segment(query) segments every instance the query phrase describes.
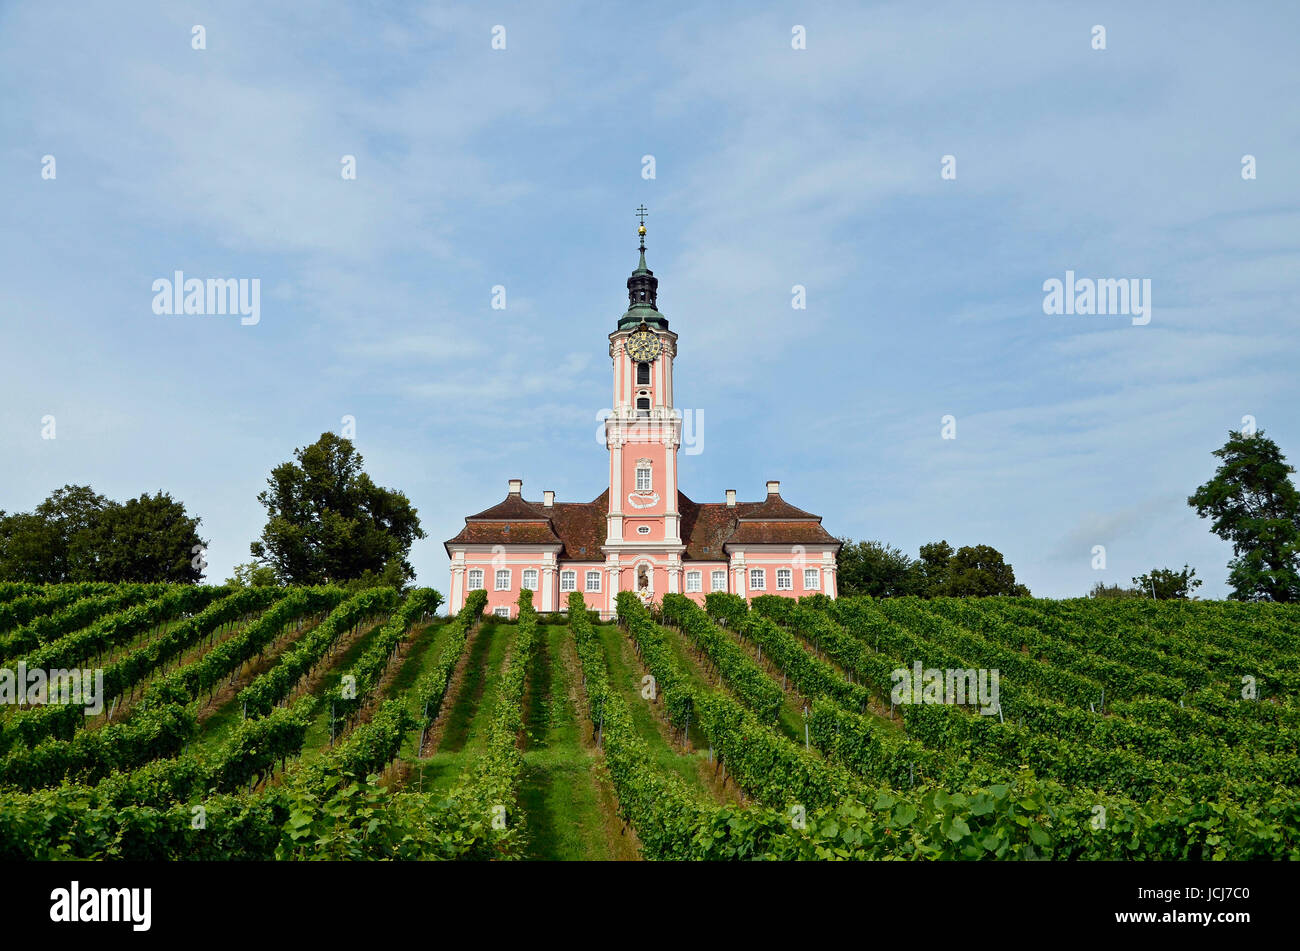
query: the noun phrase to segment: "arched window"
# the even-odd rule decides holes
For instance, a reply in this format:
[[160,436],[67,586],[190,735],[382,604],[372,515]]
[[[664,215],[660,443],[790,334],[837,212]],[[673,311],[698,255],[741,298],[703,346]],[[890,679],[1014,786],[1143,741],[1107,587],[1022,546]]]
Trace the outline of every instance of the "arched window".
[[639,397],[636,404],[637,410],[637,415],[643,417],[649,417],[650,413],[650,399],[647,397]]
[[637,385],[649,385],[650,381],[650,364],[642,362],[637,364],[637,376],[636,381]]

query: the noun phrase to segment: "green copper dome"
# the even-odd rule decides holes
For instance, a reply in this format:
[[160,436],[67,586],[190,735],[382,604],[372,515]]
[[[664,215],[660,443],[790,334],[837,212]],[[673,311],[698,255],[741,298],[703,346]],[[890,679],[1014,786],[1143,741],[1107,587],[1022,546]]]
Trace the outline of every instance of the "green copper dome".
[[657,298],[658,280],[646,265],[644,240],[645,230],[643,224],[639,229],[640,237],[640,257],[638,266],[627,280],[627,286],[629,297],[629,308],[618,322],[618,330],[636,326],[643,322],[658,329],[668,330],[668,321],[657,309]]

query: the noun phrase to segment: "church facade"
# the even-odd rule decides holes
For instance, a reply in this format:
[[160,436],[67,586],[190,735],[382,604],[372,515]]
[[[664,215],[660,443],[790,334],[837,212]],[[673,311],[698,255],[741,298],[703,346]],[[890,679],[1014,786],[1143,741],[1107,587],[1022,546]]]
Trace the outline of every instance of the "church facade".
[[632,589],[646,602],[661,600],[664,593],[679,592],[701,602],[710,591],[732,592],[749,598],[766,593],[794,597],[817,592],[836,597],[836,561],[840,543],[822,527],[820,518],[783,500],[778,481],[767,481],[765,497],[757,501],[738,501],[736,490],[726,490],[723,502],[696,503],[678,488],[678,459],[684,420],[674,404],[674,364],[679,339],[657,308],[658,278],[645,266],[645,223],[641,223],[640,263],[627,281],[629,306],[609,336],[608,352],[612,362],[613,410],[603,426],[608,459],[607,488],[590,502],[557,502],[552,491],[544,491],[539,502],[524,499],[521,479],[510,479],[505,499],[466,519],[463,530],[444,544],[451,562],[450,612],[458,612],[470,590],[487,589],[487,611],[506,617],[514,616],[521,589],[533,590],[536,609],[545,612],[566,609],[570,592],[581,591],[588,608],[612,618],[618,592]]

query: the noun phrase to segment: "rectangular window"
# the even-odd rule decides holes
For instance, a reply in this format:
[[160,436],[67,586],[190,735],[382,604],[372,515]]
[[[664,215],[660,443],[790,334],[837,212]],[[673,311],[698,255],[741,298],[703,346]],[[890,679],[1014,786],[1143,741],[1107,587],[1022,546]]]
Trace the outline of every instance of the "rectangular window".
[[510,609],[508,605],[503,605],[493,608],[493,614],[498,617],[508,619],[510,616]]
[[702,573],[698,571],[688,571],[686,574],[686,588],[687,592],[698,592],[702,591]]
[[498,569],[495,573],[495,590],[509,590],[511,586],[511,573],[509,569]]
[[808,568],[804,570],[804,588],[808,590],[816,590],[820,587],[819,583],[820,571],[815,568]]
[[591,570],[586,572],[586,583],[585,590],[588,592],[599,592],[601,589],[601,572],[598,570]]
[[652,490],[652,476],[651,469],[647,467],[638,467],[636,470],[636,489],[640,491]]
[[753,590],[765,590],[765,570],[760,568],[751,568],[749,574],[749,587]]
[[537,569],[524,569],[522,577],[522,584],[523,588],[536,592],[538,585],[538,573]]
[[778,568],[776,572],[776,586],[778,590],[788,590],[792,589],[792,570],[787,568]]
[[470,569],[468,572],[468,589],[472,591],[484,588],[484,573],[482,569]]
[[711,590],[716,592],[725,591],[727,586],[725,570],[715,570],[711,572]]
[[576,571],[570,570],[566,570],[560,572],[560,590],[563,592],[571,592],[576,590]]

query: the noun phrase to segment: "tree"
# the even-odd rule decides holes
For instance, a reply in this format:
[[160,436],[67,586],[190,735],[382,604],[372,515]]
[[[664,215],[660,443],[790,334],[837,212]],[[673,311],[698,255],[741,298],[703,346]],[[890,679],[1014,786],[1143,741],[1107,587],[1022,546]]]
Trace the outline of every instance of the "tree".
[[70,579],[75,581],[198,583],[203,577],[203,551],[208,543],[196,534],[201,518],[189,516],[183,504],[160,490],[153,495],[143,494],[122,504],[112,503],[103,509],[89,526],[75,534],[69,547]]
[[1142,591],[1135,588],[1124,588],[1117,583],[1112,585],[1107,585],[1099,580],[1089,592],[1088,597],[1096,599],[1115,600],[1140,599],[1145,596]]
[[915,563],[916,580],[915,585],[917,593],[924,597],[934,597],[943,594],[949,581],[950,562],[954,553],[951,546],[945,540],[924,545],[919,548],[919,561]]
[[398,574],[409,582],[415,575],[406,558],[413,540],[426,537],[420,526],[417,511],[402,492],[378,487],[362,469],[363,459],[350,441],[327,431],[314,444],[294,451],[295,461],[282,463],[272,471],[267,487],[257,498],[267,508],[268,520],[260,538],[249,547],[257,562],[270,565],[280,579],[289,584],[322,584],[361,578],[367,570],[379,575],[396,559]]
[[1260,430],[1252,435],[1230,432],[1226,444],[1212,454],[1222,460],[1212,479],[1199,487],[1187,500],[1201,518],[1211,518],[1211,531],[1233,544],[1234,557],[1229,563],[1229,582],[1234,600],[1300,601],[1300,496],[1290,478],[1296,469],[1288,465],[1279,447]]
[[233,569],[233,576],[225,580],[226,586],[239,587],[269,587],[278,585],[279,581],[273,568],[268,565],[259,564],[255,561],[244,564],[236,564]]
[[91,528],[104,511],[114,504],[87,486],[66,485],[52,493],[30,513],[21,513],[0,517],[0,579],[38,583],[58,583],[70,580],[72,573],[70,561],[74,539]]
[[841,538],[842,546],[838,556],[837,585],[841,596],[865,595],[879,598],[901,596],[913,593],[916,581],[912,559],[899,549],[878,541],[855,542],[847,538]]
[[1002,554],[990,545],[964,546],[955,552],[948,562],[948,580],[941,593],[957,597],[977,597],[1003,595],[1028,597],[1030,593],[1027,587],[1016,582],[1012,566],[1006,563]]
[[351,593],[377,587],[392,587],[400,593],[406,594],[412,579],[408,576],[406,563],[402,559],[394,557],[378,573],[368,568],[357,578],[349,580],[343,585]]
[[1190,599],[1192,590],[1201,585],[1203,581],[1195,578],[1195,570],[1185,565],[1181,572],[1166,568],[1153,568],[1151,572],[1133,578],[1132,582],[1137,588],[1140,595],[1144,597],[1153,597],[1159,600]]

